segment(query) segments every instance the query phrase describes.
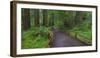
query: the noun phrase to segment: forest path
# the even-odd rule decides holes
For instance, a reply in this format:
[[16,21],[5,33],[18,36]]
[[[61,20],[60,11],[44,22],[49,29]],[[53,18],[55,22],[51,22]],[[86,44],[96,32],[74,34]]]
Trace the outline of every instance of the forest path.
[[54,29],[52,30],[54,35],[53,36],[53,40],[50,46],[53,47],[65,47],[78,46],[85,46],[87,45],[82,42],[76,39],[72,38],[63,32],[60,31],[56,29]]

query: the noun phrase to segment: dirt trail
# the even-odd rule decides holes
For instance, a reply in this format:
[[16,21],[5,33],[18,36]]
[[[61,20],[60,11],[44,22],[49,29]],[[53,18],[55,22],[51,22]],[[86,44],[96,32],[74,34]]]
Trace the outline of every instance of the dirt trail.
[[56,29],[54,29],[52,30],[54,35],[53,36],[53,40],[51,44],[51,47],[65,47],[78,46],[85,46],[87,45],[83,43],[76,39],[74,39],[70,37],[66,34],[65,33],[60,31]]

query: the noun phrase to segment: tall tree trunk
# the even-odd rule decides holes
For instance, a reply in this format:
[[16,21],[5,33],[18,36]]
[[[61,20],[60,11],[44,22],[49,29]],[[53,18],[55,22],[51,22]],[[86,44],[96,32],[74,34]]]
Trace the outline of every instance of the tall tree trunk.
[[39,13],[39,9],[35,9],[34,12],[34,17],[35,21],[34,19],[35,23],[35,26],[39,26],[40,22],[39,24],[39,16],[40,18]]
[[54,11],[51,15],[51,26],[54,26]]
[[39,11],[39,21],[41,23],[39,23],[41,27],[43,24],[43,10],[41,8]]
[[28,9],[23,9],[22,18],[22,25],[24,30],[26,30],[30,28],[30,10]]
[[48,26],[48,11],[47,10],[43,10],[43,24],[44,26]]
[[34,20],[34,11],[35,13],[34,9],[30,9],[30,16],[31,20],[30,18],[31,27],[33,27],[35,25]]

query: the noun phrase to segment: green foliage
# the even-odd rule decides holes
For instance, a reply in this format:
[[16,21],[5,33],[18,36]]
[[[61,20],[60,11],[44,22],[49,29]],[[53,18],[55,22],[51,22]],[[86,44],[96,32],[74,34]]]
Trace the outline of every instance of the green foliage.
[[48,34],[50,31],[50,27],[46,28],[48,27],[41,26],[39,27],[33,27],[31,28],[27,31],[23,31],[22,35],[23,33],[22,40],[22,48],[26,49],[29,48],[44,48],[48,47]]
[[[86,24],[83,24],[80,26],[75,27],[69,31],[69,32],[72,37],[76,37],[77,35],[77,39],[78,39],[86,43],[87,44],[92,44],[92,31],[90,27],[89,29],[89,25],[85,23]],[[81,26],[82,26],[82,27],[81,28]]]
[[[48,47],[48,42],[49,42],[48,38],[48,34],[51,34],[52,33],[51,29],[54,27],[61,31],[65,32],[70,34],[70,36],[75,38],[77,35],[77,39],[78,39],[88,44],[92,44],[92,13],[88,11],[77,11],[61,10],[54,10],[38,9],[30,9],[30,25],[31,25],[29,29],[28,30],[24,30],[24,29],[23,27],[22,29],[22,46],[23,50],[25,48],[44,48]],[[26,9],[22,9],[22,13],[24,13],[24,10]],[[22,17],[24,17],[24,14],[22,14]],[[22,28],[23,26],[23,24],[22,22]],[[23,19],[22,20],[23,22]]]

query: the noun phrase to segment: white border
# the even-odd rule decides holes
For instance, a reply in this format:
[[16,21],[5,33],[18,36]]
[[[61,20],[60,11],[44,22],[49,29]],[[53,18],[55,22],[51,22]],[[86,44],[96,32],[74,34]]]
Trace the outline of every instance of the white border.
[[[30,4],[17,4],[17,32],[16,30],[17,34],[17,55],[22,54],[34,54],[38,53],[36,54],[41,53],[46,53],[59,52],[63,52],[67,51],[65,52],[77,51],[81,51],[92,50],[96,50],[95,43],[96,45],[96,39],[95,41],[96,35],[95,37],[96,31],[95,32],[96,29],[96,22],[95,24],[96,20],[95,17],[96,19],[96,14],[95,16],[96,12],[95,14],[96,10],[97,9],[91,8],[77,7],[73,7],[67,6],[69,7],[59,6],[46,5],[42,5]],[[76,47],[71,47],[57,48],[48,48],[34,49],[21,49],[21,8],[31,8],[36,9],[34,8],[39,9],[52,9],[56,10],[54,9],[59,10],[67,10],[80,11],[92,11],[92,46],[86,46],[82,47],[84,46]]]

